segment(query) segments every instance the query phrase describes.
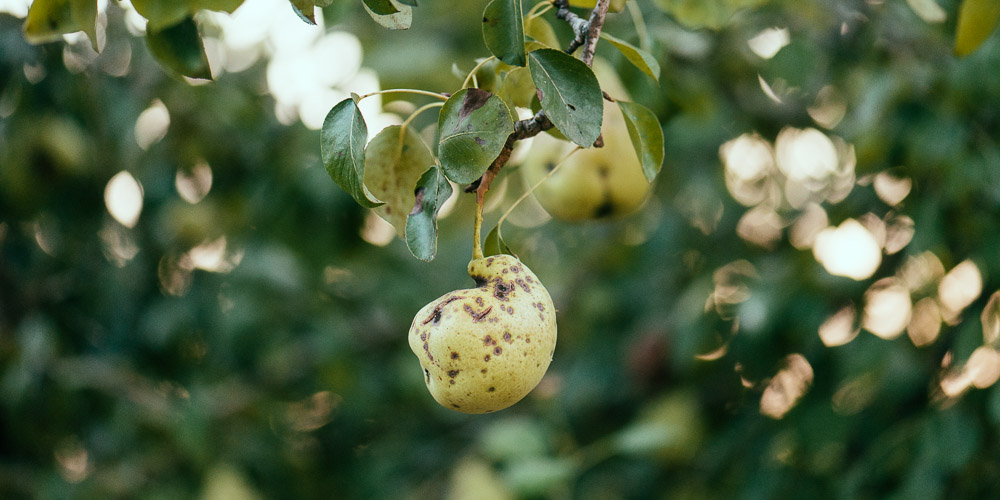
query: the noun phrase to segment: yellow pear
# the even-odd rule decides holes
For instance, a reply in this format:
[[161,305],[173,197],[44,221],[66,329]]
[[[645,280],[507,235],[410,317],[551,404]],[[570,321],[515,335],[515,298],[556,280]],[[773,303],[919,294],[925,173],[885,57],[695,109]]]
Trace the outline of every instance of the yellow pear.
[[496,255],[472,260],[467,271],[478,287],[450,292],[423,307],[416,315],[409,330],[408,339],[410,347],[419,360],[428,390],[437,402],[447,408],[475,414],[497,411],[511,406],[527,395],[539,382],[547,370],[555,348],[557,333],[555,310],[550,295],[534,273],[514,256]]
[[[603,148],[591,148],[578,151],[564,161],[559,170],[537,188],[533,194],[545,210],[554,217],[566,221],[579,221],[631,214],[646,201],[650,191],[650,185],[643,172],[641,164],[630,141],[622,112],[616,104],[604,101],[604,122],[602,129],[604,144]],[[533,185],[546,176],[575,146],[543,133],[535,137],[521,170],[527,185]]]

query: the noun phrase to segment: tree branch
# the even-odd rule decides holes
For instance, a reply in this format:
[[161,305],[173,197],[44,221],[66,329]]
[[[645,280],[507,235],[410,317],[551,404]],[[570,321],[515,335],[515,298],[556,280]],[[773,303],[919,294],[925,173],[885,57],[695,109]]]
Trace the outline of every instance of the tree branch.
[[[569,23],[577,36],[565,51],[570,54],[583,45],[582,59],[588,66],[592,65],[595,50],[611,0],[598,0],[588,20],[584,20],[570,10],[568,0],[552,0],[557,9],[556,16]],[[475,192],[480,200],[484,197],[493,180],[510,158],[514,145],[517,141],[533,137],[554,127],[552,123],[541,109],[533,117],[514,122],[514,131],[507,139],[500,153],[483,176],[465,188],[465,192]],[[603,146],[603,142],[599,136],[596,146]]]

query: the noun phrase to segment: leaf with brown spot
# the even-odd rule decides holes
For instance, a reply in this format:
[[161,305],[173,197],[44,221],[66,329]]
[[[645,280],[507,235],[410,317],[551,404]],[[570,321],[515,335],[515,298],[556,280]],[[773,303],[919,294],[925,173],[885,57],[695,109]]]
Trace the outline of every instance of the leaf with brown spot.
[[461,184],[471,183],[481,176],[500,153],[509,135],[514,132],[512,119],[506,104],[499,98],[488,92],[478,89],[471,88],[461,90],[448,99],[439,115],[439,133],[438,156],[445,175],[450,179]]
[[405,225],[405,237],[408,249],[417,258],[426,261],[433,260],[436,255],[437,245],[437,218],[438,212],[443,204],[452,194],[453,190],[440,167],[434,165],[424,173],[417,182],[415,191],[414,202],[419,199],[420,203],[407,215]]

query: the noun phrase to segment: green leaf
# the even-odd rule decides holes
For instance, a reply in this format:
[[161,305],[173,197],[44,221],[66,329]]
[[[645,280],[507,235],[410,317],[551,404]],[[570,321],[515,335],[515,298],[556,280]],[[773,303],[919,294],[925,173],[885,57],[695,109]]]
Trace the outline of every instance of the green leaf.
[[302,19],[309,24],[314,25],[316,24],[315,17],[315,4],[314,0],[289,0],[296,14]]
[[374,21],[385,28],[395,30],[407,29],[411,26],[412,20],[412,7],[402,4],[395,0],[364,0],[364,7]]
[[520,0],[492,0],[486,7],[483,14],[483,33],[485,44],[492,54],[505,63],[515,66],[524,66],[526,62],[522,5]]
[[369,142],[365,150],[365,165],[364,182],[369,188],[374,196],[384,201],[385,205],[375,208],[376,213],[395,227],[399,236],[404,239],[407,215],[414,207],[414,187],[428,165],[434,163],[434,158],[430,150],[412,127],[403,128],[397,124],[386,128]]
[[655,114],[647,108],[639,104],[625,101],[616,101],[624,116],[628,133],[634,148],[643,168],[643,172],[648,181],[652,182],[660,170],[664,156],[664,138],[661,126]]
[[960,6],[956,31],[954,52],[958,57],[963,57],[977,50],[996,28],[1000,19],[1000,1],[994,0],[964,0]]
[[768,0],[654,0],[654,4],[661,10],[671,15],[682,25],[690,29],[708,28],[717,30],[727,25],[735,13],[743,9],[753,7],[766,2]]
[[447,100],[439,116],[439,128],[440,140],[438,148],[438,156],[445,174],[449,179],[462,184],[471,183],[483,174],[500,153],[508,137],[513,131],[513,122],[509,111],[503,100],[481,89],[469,88],[460,91]]
[[485,256],[504,254],[515,255],[504,240],[500,231],[500,225],[498,224],[488,234],[484,243],[483,251]]
[[610,43],[624,55],[626,59],[643,72],[653,78],[658,82],[660,71],[660,67],[657,61],[651,54],[624,41],[602,31],[600,37],[604,39]]
[[380,16],[391,15],[400,11],[396,8],[390,0],[363,0],[364,5],[372,12]]
[[561,51],[552,49],[541,49],[532,52],[528,55],[531,77],[538,91],[541,107],[557,129],[573,142],[583,147],[591,147],[600,134],[603,115],[602,93],[597,78],[589,67],[581,61]]
[[525,35],[548,48],[560,48],[561,44],[552,26],[547,20],[542,17],[536,17],[527,20],[524,24]]
[[189,17],[178,23],[158,31],[154,30],[147,31],[146,41],[150,51],[161,64],[174,73],[192,78],[205,79],[211,79],[211,73],[203,45],[193,18]]
[[97,0],[35,0],[30,7],[23,28],[25,39],[30,43],[35,44],[46,43],[60,40],[64,34],[82,31],[86,33],[94,50],[98,50],[96,29],[97,13]]
[[399,1],[399,3],[410,6],[414,7],[418,6],[418,1],[416,0],[397,0]]
[[321,157],[329,175],[341,188],[352,196],[362,207],[373,208],[384,203],[375,197],[364,184],[365,162],[364,148],[367,137],[367,126],[357,105],[356,98],[350,98],[342,101],[332,108],[326,117],[321,132]]
[[444,203],[452,195],[452,188],[440,167],[433,165],[418,180],[414,193],[415,206],[406,219],[405,235],[408,249],[417,258],[426,261],[431,261],[436,256],[437,242],[437,218],[438,212]]
[[187,2],[179,1],[147,0],[133,0],[132,4],[136,11],[148,20],[147,30],[155,31],[159,31],[169,26],[179,23],[191,14],[191,9]]
[[535,88],[528,68],[518,67],[506,74],[496,95],[507,103],[513,116],[514,107],[529,107],[535,95]]
[[234,12],[239,7],[243,4],[244,0],[188,0],[192,13],[202,9],[230,13]]
[[[597,0],[569,0],[570,6],[575,7],[593,9],[596,5]],[[626,0],[611,0],[609,6],[609,12],[621,12],[624,8]]]

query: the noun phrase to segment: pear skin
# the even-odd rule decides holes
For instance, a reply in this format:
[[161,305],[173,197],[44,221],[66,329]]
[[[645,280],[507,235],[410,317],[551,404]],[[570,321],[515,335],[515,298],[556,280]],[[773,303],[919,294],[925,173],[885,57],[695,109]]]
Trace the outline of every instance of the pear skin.
[[436,401],[444,407],[466,413],[477,414],[492,412],[509,407],[522,399],[537,386],[550,364],[556,343],[557,332],[555,308],[548,292],[532,271],[515,257],[508,255],[498,255],[472,260],[467,269],[478,287],[450,292],[426,305],[416,314],[408,334],[409,347],[419,359],[427,388]]

